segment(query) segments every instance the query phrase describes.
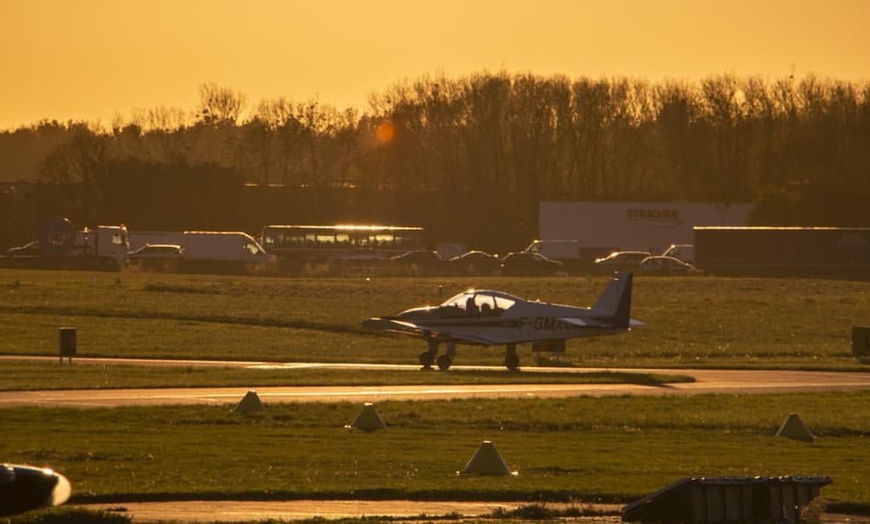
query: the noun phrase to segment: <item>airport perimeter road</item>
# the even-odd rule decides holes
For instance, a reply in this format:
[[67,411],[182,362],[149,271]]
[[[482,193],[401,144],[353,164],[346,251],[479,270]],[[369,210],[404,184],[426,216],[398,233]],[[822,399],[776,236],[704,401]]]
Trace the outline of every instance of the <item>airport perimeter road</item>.
[[[524,502],[413,501],[405,500],[298,500],[294,501],[206,501],[154,502],[84,505],[79,507],[93,510],[112,511],[132,517],[135,522],[158,522],[162,521],[191,523],[208,522],[225,522],[286,521],[316,519],[332,520],[337,519],[368,519],[376,522],[378,516],[387,516],[383,519],[411,519],[415,522],[422,521],[462,522],[472,518],[483,518],[499,510],[506,512],[513,511],[530,503]],[[547,507],[554,510],[581,509],[601,515],[595,518],[577,519],[576,522],[620,522],[621,505],[547,503]],[[120,505],[124,511],[117,511]]]
[[[373,521],[400,519],[405,522],[427,522],[458,523],[477,518],[485,519],[497,510],[509,512],[531,503],[525,502],[409,501],[405,500],[395,501],[331,500],[326,501],[301,500],[297,501],[195,501],[100,504],[77,506],[96,511],[109,511],[129,517],[135,522],[154,522],[183,523],[275,521],[279,522],[320,519],[327,521],[341,519],[364,518]],[[623,506],[614,504],[606,505],[577,502],[570,504],[546,502],[545,507],[554,510],[580,509],[597,515],[585,517],[573,517],[564,521],[594,524],[617,524],[623,521],[619,515]],[[870,524],[870,517],[864,516],[822,513],[818,521],[824,524]],[[517,522],[529,522],[529,519],[517,519]]]
[[[547,384],[544,376],[541,384],[354,386],[308,387],[257,387],[256,392],[264,403],[295,402],[377,402],[389,400],[424,400],[466,398],[548,398],[577,396],[694,394],[709,393],[755,394],[764,393],[826,391],[852,391],[870,389],[870,373],[766,370],[618,369],[609,369],[614,372],[672,374],[692,376],[696,382],[662,385],[618,384]],[[106,407],[131,405],[196,404],[220,405],[237,403],[250,388],[221,387],[217,388],[187,388],[31,391],[0,392],[0,407],[31,405],[81,407]],[[200,365],[216,365],[252,368],[312,368],[316,367],[349,368],[406,369],[414,366],[402,366],[304,363],[284,364],[245,362],[234,363],[198,361]],[[530,368],[525,373],[567,372],[600,372],[604,369]],[[155,362],[122,360],[116,363],[160,365]],[[171,361],[161,365],[188,366],[191,361]],[[98,359],[101,364],[112,363],[113,359]]]

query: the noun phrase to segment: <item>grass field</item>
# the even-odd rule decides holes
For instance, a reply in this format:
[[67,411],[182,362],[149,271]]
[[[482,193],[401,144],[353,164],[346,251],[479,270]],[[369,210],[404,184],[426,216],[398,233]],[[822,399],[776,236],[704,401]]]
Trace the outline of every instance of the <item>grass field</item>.
[[[317,496],[529,500],[577,499],[630,500],[686,476],[745,475],[828,475],[836,481],[822,492],[829,501],[870,504],[868,477],[870,422],[866,416],[870,392],[752,396],[715,395],[657,398],[610,397],[545,400],[470,400],[439,402],[382,402],[376,406],[389,428],[373,433],[344,430],[362,406],[348,403],[267,405],[267,413],[250,417],[231,412],[231,406],[92,409],[84,410],[25,408],[4,411],[4,437],[0,442],[0,456],[17,463],[50,464],[73,479],[77,501],[209,497],[234,498],[277,498]],[[516,477],[480,477],[456,476],[483,440],[492,440],[511,468],[520,472]],[[796,410],[818,438],[812,445],[773,436],[788,414]]]
[[[230,412],[229,406],[95,409],[4,408],[0,455],[3,461],[50,465],[72,478],[77,500],[120,500],[137,498],[359,496],[431,498],[599,499],[628,501],[688,475],[829,475],[835,482],[822,491],[827,500],[870,508],[870,447],[870,392],[846,393],[492,401],[386,402],[377,406],[390,428],[371,434],[344,430],[361,406],[349,404],[293,404],[269,406],[264,415],[247,417]],[[523,297],[590,306],[606,283],[606,278],[464,278],[314,279],[0,270],[0,354],[57,355],[59,326],[77,327],[79,356],[296,361],[415,363],[422,342],[362,331],[361,320],[426,303],[437,303],[469,287],[501,289]],[[870,282],[785,279],[675,278],[635,278],[632,316],[647,326],[615,337],[570,341],[567,352],[549,361],[564,365],[615,367],[680,367],[783,368],[868,370],[851,353],[851,327],[870,324]],[[306,372],[305,376],[256,370],[79,366],[3,361],[1,389],[37,389],[45,387],[110,387],[323,384],[499,382],[509,380],[541,380],[535,373]],[[482,440],[492,440],[518,475],[507,479],[456,476]],[[819,438],[810,444],[772,437],[787,415],[797,411]],[[500,364],[504,350],[461,347],[456,364]],[[603,371],[596,379],[607,381],[665,381],[674,377],[612,376]],[[535,362],[528,349],[520,352],[525,367]],[[555,374],[546,380],[575,381],[575,376]]]
[[[424,347],[421,341],[363,331],[361,320],[427,303],[435,304],[468,287],[497,288],[523,297],[590,306],[606,283],[607,278],[481,278],[295,279],[129,273],[56,272],[1,270],[0,275],[0,354],[57,354],[59,326],[77,327],[79,355],[93,356],[237,359],[249,360],[414,363]],[[787,279],[685,278],[635,277],[632,317],[645,322],[645,327],[614,337],[571,340],[559,363],[607,367],[657,366],[684,367],[795,367],[819,369],[864,369],[851,354],[851,327],[870,324],[870,282]],[[501,364],[503,348],[461,348],[455,363]],[[534,362],[528,347],[520,351],[525,366]]]

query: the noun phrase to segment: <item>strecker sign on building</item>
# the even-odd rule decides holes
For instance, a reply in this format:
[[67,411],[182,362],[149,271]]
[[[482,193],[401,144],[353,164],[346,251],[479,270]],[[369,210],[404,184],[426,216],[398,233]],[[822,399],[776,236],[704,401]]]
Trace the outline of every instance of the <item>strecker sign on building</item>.
[[745,203],[724,204],[679,202],[540,202],[539,207],[539,240],[577,240],[582,247],[628,250],[650,250],[660,252],[672,244],[689,244],[693,242],[693,226],[740,226],[747,225],[752,206]]

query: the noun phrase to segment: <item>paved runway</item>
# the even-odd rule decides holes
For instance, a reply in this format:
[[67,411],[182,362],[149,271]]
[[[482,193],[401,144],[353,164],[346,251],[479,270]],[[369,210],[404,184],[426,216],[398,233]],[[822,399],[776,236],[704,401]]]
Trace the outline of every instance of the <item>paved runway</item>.
[[[635,369],[567,368],[546,368],[528,367],[526,373],[573,372],[580,373],[603,372],[674,374],[692,376],[696,382],[661,385],[617,384],[546,384],[353,386],[295,387],[257,387],[256,392],[264,403],[293,402],[374,402],[388,400],[423,400],[465,398],[548,398],[578,396],[698,394],[705,393],[738,393],[747,394],[816,391],[852,391],[870,389],[870,373],[766,370]],[[235,387],[204,388],[116,389],[0,392],[0,407],[28,405],[79,407],[104,407],[136,405],[183,404],[235,404],[246,394],[249,388]],[[75,359],[78,364],[109,364],[181,366],[221,366],[272,369],[326,368],[349,369],[416,369],[416,366],[394,365],[305,363],[278,364],[261,362],[161,361],[122,359]],[[495,367],[462,367],[456,369],[503,369]]]

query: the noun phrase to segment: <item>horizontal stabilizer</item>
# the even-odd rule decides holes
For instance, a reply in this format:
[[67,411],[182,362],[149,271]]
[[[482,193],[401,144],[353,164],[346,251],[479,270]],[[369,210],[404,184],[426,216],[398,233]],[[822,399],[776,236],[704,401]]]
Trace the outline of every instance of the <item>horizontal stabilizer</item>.
[[566,317],[562,317],[557,319],[560,321],[574,326],[583,327],[612,327],[612,323],[591,318]]

